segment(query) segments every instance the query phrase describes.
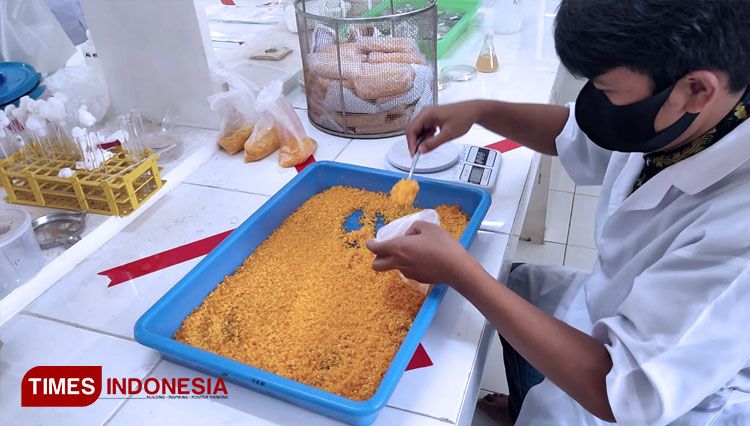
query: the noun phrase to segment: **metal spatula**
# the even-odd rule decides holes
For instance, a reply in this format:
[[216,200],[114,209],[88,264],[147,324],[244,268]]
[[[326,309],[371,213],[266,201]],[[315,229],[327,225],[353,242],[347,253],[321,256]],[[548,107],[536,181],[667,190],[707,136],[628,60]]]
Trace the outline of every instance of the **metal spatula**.
[[418,150],[424,138],[421,134],[419,137],[418,135],[417,141],[415,147],[415,153],[413,157],[412,158],[412,162],[409,173],[407,179],[408,180],[412,179],[413,174],[421,154]]

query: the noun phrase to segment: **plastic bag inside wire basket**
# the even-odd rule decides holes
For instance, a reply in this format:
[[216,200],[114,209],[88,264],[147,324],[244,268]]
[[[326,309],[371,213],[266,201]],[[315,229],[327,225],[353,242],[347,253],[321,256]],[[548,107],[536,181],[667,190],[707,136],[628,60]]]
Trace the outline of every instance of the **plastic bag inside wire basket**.
[[298,17],[300,28],[308,28],[306,35],[301,33],[305,77],[310,119],[320,127],[333,133],[368,137],[401,133],[415,115],[425,107],[435,103],[436,62],[435,53],[435,29],[428,24],[434,21],[434,14],[423,13],[364,23],[347,23],[345,19],[331,22],[325,17],[318,18]]

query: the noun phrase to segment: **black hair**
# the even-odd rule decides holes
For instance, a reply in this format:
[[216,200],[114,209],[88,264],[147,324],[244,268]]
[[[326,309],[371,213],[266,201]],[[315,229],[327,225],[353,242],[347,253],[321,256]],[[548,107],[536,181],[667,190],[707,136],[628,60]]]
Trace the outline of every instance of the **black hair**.
[[554,35],[557,53],[563,65],[574,75],[590,79],[618,67],[624,67],[651,77],[657,91],[667,87],[694,70],[714,70],[727,72],[730,80],[729,89],[734,93],[750,85],[750,0],[562,0],[556,16]]

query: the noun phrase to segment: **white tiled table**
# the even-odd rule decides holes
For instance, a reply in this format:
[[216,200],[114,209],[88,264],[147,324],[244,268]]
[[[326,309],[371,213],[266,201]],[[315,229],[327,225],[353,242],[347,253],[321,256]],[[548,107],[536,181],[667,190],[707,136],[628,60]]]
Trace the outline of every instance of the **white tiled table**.
[[[193,150],[167,171],[168,186],[129,218],[89,217],[89,232],[83,240],[50,262],[23,297],[1,301],[0,307],[14,310],[3,314],[0,330],[0,425],[52,424],[61,426],[157,424],[178,425],[231,424],[276,425],[326,425],[339,423],[297,407],[228,383],[229,400],[99,400],[87,408],[20,408],[20,378],[35,365],[103,365],[103,377],[206,377],[199,373],[162,359],[159,354],[133,341],[133,328],[135,320],[194,266],[201,257],[110,287],[101,271],[237,227],[296,174],[295,169],[279,169],[276,154],[257,163],[243,164],[241,156],[229,157],[214,146],[212,132],[193,130],[182,135]],[[481,314],[453,290],[449,290],[421,342],[434,365],[405,372],[387,405],[376,420],[377,425],[413,425],[470,424],[492,331]],[[480,97],[532,102],[546,102],[555,76],[545,61],[536,61],[539,2],[526,1],[527,27],[520,35],[495,37],[501,72],[480,76],[470,83],[455,83],[439,94],[442,103]],[[505,277],[512,259],[539,157],[525,147],[506,153],[487,217],[470,250],[492,276]],[[350,140],[330,136],[315,129],[306,118],[304,95],[298,90],[289,95],[310,136],[320,142],[315,158],[383,168],[385,151],[397,140]],[[479,24],[470,30],[440,64],[473,63],[481,45],[482,22],[491,22],[491,10],[482,9]],[[503,139],[481,128],[474,128],[458,142],[485,145]]]

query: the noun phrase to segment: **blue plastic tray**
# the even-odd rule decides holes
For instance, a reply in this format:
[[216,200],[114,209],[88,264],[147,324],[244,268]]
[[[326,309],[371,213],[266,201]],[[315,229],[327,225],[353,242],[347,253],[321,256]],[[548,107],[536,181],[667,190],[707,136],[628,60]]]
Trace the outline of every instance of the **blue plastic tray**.
[[[336,185],[343,185],[377,191],[387,192],[404,174],[331,162],[316,162],[308,167],[285,186],[233,232],[145,313],[136,323],[134,333],[137,341],[161,352],[166,359],[230,381],[353,425],[370,425],[391,395],[434,315],[447,287],[443,285],[433,286],[376,392],[373,397],[365,401],[354,401],[176,341],[172,337],[183,321],[226,276],[232,274],[242,263],[288,216],[313,195]],[[469,247],[490,205],[490,197],[486,192],[434,180],[418,178],[421,186],[416,202],[419,207],[430,208],[442,204],[459,204],[471,219],[460,240],[464,247]]]

